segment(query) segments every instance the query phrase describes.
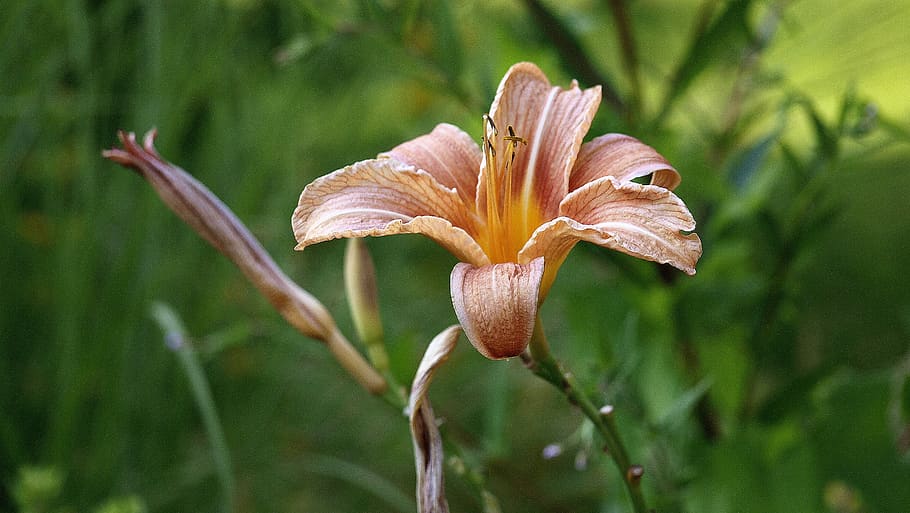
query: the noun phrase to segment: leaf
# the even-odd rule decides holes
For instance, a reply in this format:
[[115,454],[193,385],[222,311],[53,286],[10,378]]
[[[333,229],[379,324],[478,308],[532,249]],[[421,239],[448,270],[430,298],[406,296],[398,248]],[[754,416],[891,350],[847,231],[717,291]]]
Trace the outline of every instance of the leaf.
[[706,394],[711,387],[713,382],[709,377],[701,380],[693,387],[684,392],[664,413],[657,421],[658,424],[669,425],[677,424],[688,416],[691,411]]
[[704,30],[696,33],[685,57],[675,72],[666,95],[658,120],[666,116],[672,105],[688,88],[697,76],[711,65],[715,65],[723,56],[738,52],[748,44],[750,31],[748,23],[748,14],[751,0],[733,0],[727,4],[726,9]]
[[752,427],[738,432],[707,450],[705,460],[697,463],[700,470],[698,477],[684,491],[685,510],[702,513],[763,513],[772,511],[776,513],[821,513],[821,483],[816,468],[816,456],[805,445],[805,435],[797,423],[789,422],[766,427]]
[[435,61],[443,68],[450,79],[454,81],[459,80],[463,72],[464,62],[462,47],[455,18],[452,12],[452,7],[449,2],[428,2],[423,5],[428,11],[429,22],[435,35],[433,50]]
[[592,60],[574,33],[552,12],[540,0],[524,0],[526,5],[538,27],[551,42],[559,54],[566,70],[572,76],[576,77],[581,84],[585,86],[601,85],[602,89],[603,101],[619,113],[626,113],[627,107],[619,94],[616,90],[610,77],[600,72],[594,65]]
[[770,151],[775,145],[780,135],[780,129],[774,129],[751,146],[747,148],[735,158],[728,172],[729,179],[736,188],[741,191],[749,184],[754,174],[765,162]]
[[813,103],[806,101],[800,102],[809,117],[815,132],[818,152],[822,158],[831,159],[835,158],[839,150],[839,141],[836,132],[830,128],[820,116]]
[[809,441],[816,449],[819,469],[832,479],[838,479],[857,489],[866,502],[865,511],[905,511],[910,501],[910,487],[905,486],[910,480],[910,466],[901,460],[895,437],[887,422],[891,400],[894,372],[889,370],[860,374],[843,374],[830,380],[816,389],[813,422],[817,427]]

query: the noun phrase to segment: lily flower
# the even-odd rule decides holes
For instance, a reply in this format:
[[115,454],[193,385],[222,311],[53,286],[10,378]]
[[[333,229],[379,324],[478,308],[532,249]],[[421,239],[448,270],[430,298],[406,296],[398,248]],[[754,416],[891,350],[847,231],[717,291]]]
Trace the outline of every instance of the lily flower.
[[[322,241],[341,238],[420,233],[436,241],[460,260],[451,273],[451,294],[455,312],[470,342],[485,356],[494,360],[522,354],[531,339],[539,306],[545,298],[561,264],[578,241],[586,241],[647,260],[669,264],[691,275],[702,250],[700,239],[693,232],[696,223],[686,206],[672,191],[680,182],[679,174],[656,150],[629,136],[611,133],[582,144],[601,99],[600,86],[582,90],[574,80],[568,89],[552,85],[537,65],[521,62],[511,67],[501,81],[489,114],[484,116],[480,146],[460,128],[442,123],[430,133],[404,143],[373,159],[358,162],[315,180],[303,190],[291,221],[299,249]],[[650,184],[639,184],[632,179],[650,175]]]

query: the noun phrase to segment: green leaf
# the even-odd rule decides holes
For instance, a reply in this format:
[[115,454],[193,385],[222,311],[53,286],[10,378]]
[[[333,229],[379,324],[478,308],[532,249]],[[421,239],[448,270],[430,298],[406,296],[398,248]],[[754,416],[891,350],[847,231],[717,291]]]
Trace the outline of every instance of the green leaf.
[[667,425],[672,425],[677,424],[687,417],[694,408],[700,399],[706,394],[713,383],[713,379],[708,378],[700,380],[694,387],[687,390],[677,398],[676,402],[666,409],[663,414],[658,420],[658,424]]
[[697,76],[710,67],[717,67],[717,63],[730,55],[739,55],[750,39],[750,30],[748,22],[748,15],[752,0],[733,0],[727,4],[726,9],[711,23],[704,30],[696,32],[684,59],[674,73],[664,100],[659,119],[665,117],[672,105],[691,85]]
[[462,47],[455,18],[452,12],[452,8],[449,2],[429,2],[424,4],[424,8],[429,10],[427,14],[435,36],[433,48],[434,59],[446,72],[449,78],[454,81],[459,80],[463,72],[464,62]]
[[817,150],[821,157],[828,159],[836,157],[839,150],[839,140],[836,132],[829,127],[818,112],[813,103],[809,101],[802,101],[800,103],[809,117],[816,136]]
[[895,437],[887,422],[891,405],[893,371],[881,371],[868,374],[842,374],[817,389],[815,420],[818,428],[809,441],[816,449],[820,469],[829,480],[839,480],[860,491],[860,495],[869,503],[864,508],[869,511],[904,511],[910,502],[910,466],[901,460]]
[[791,422],[778,424],[767,428],[753,428],[740,432],[707,450],[705,460],[697,463],[702,472],[684,491],[685,510],[702,513],[767,513],[805,513],[822,512],[821,495],[821,483],[816,472],[816,457],[805,445],[805,436],[799,425]]

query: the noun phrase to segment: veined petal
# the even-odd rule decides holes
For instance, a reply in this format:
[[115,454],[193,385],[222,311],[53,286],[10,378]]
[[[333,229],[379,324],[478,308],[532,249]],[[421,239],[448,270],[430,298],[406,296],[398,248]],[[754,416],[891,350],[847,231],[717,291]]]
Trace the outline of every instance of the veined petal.
[[[542,71],[535,64],[524,62],[511,67],[501,82],[491,109],[491,116],[499,131],[496,147],[503,148],[508,125],[513,126],[516,135],[527,140],[527,146],[518,148],[513,166],[512,193],[529,199],[533,194],[544,220],[557,216],[559,202],[568,191],[569,176],[583,139],[590,126],[601,99],[600,85],[582,91],[575,80],[569,89],[552,86]],[[485,197],[485,179],[481,176],[478,189],[478,205],[483,206],[480,200]]]
[[453,305],[460,323],[472,345],[483,355],[491,359],[501,359],[516,356],[525,350],[532,335],[537,313],[539,291],[544,269],[544,258],[538,258],[527,264],[503,263],[478,267],[465,263],[458,263],[452,271],[450,282]]
[[681,180],[678,172],[656,150],[634,138],[623,134],[607,134],[583,144],[569,180],[569,191],[573,191],[586,184],[603,177],[614,176],[621,182],[626,182],[638,177],[652,175],[651,184],[672,190],[678,186]]
[[630,182],[620,183],[618,179],[610,176],[592,182],[569,194],[560,206],[562,216],[540,226],[518,256],[522,260],[543,255],[550,261],[561,261],[577,241],[584,240],[647,260],[669,264],[689,274],[695,274],[695,265],[702,252],[701,242],[697,235],[680,233],[695,229],[695,221],[683,202],[670,191],[661,187]]
[[420,233],[431,238],[454,254],[461,261],[484,265],[490,261],[472,237],[474,222],[471,212],[463,203],[456,192],[443,186],[427,173],[390,157],[359,162],[318,179],[306,187],[302,193],[292,218],[292,225],[298,244],[295,249],[300,250],[311,244],[337,238],[391,235],[401,233]]
[[481,149],[471,137],[459,128],[450,124],[439,124],[430,133],[401,144],[389,151],[379,155],[383,157],[388,156],[427,172],[444,186],[456,190],[464,203],[470,207],[474,204],[478,178],[482,157]]

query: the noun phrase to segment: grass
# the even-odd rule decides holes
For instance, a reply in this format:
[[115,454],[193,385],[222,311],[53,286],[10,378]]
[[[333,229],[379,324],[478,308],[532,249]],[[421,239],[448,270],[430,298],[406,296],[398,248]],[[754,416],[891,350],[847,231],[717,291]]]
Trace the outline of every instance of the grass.
[[[502,72],[517,59],[537,60],[560,85],[571,78],[552,42],[521,3],[472,3],[438,10],[429,3],[407,2],[97,2],[17,0],[0,13],[0,134],[0,511],[27,511],[12,494],[23,467],[51,468],[62,476],[52,507],[91,510],[112,499],[137,496],[149,511],[409,511],[414,470],[406,423],[381,403],[364,395],[319,345],[292,332],[230,265],[183,225],[139,178],[99,158],[119,129],[159,128],[159,151],[205,183],[238,213],[288,273],[323,301],[351,335],[342,286],[342,243],[326,243],[295,254],[288,220],[303,185],[321,174],[380,152],[445,120],[474,131]],[[591,133],[631,131],[659,149],[684,173],[680,194],[695,209],[706,250],[696,278],[665,282],[655,267],[590,247],[579,247],[564,266],[543,311],[553,349],[599,397],[612,403],[634,461],[643,463],[648,504],[660,511],[840,511],[855,498],[865,511],[898,511],[907,505],[908,453],[900,438],[908,423],[906,358],[910,311],[902,235],[910,232],[907,128],[906,63],[901,60],[908,9],[891,2],[863,1],[868,10],[815,15],[825,2],[804,0],[786,11],[733,131],[720,130],[738,54],[711,56],[659,129],[627,126],[604,106]],[[449,433],[482,469],[505,511],[627,510],[607,459],[585,445],[581,417],[517,363],[487,362],[463,343],[434,383],[433,405]],[[369,240],[376,261],[392,371],[408,383],[427,341],[454,320],[447,291],[453,257],[420,237]],[[785,98],[805,94],[832,128],[849,83],[897,130],[878,129],[865,138],[841,137],[837,158],[823,166],[823,193],[813,207],[836,206],[835,215],[783,252],[779,232],[820,153],[817,132],[803,112],[788,113],[788,129],[761,154],[740,189],[727,180],[735,161],[768,134]],[[685,6],[631,3],[643,84],[644,119],[654,114],[689,40],[697,2]],[[233,467],[233,508],[224,505],[210,434],[178,359],[166,346],[149,310],[156,300],[170,305],[183,320],[218,414]],[[555,10],[598,68],[626,88],[609,10],[575,1]],[[473,488],[450,468],[448,486],[453,510],[477,510]],[[771,291],[777,291],[770,319],[757,338],[752,328]],[[561,440],[567,449],[555,460],[541,461],[541,448]],[[710,437],[701,408],[714,415],[720,432]],[[591,462],[583,472],[572,469],[579,451]],[[764,14],[760,5],[748,8],[750,24]],[[285,62],[275,56],[291,46],[297,54]]]

